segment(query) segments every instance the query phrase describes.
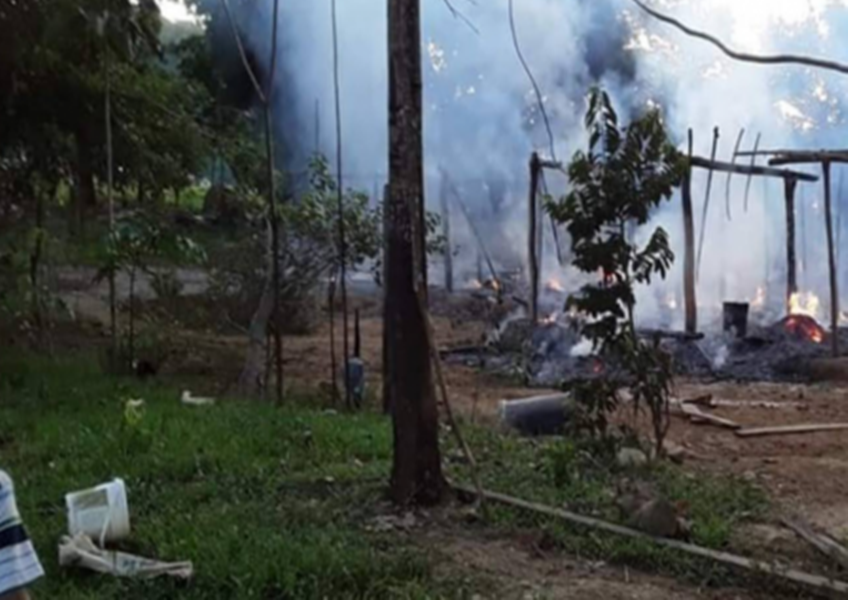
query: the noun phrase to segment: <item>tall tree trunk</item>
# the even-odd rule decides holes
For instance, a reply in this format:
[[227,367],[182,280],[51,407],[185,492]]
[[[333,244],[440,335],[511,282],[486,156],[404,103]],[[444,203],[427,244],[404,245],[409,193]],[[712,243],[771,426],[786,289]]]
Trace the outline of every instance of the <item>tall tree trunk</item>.
[[268,231],[268,249],[266,273],[266,278],[262,294],[257,309],[253,315],[249,326],[248,335],[249,340],[244,365],[237,384],[237,393],[244,397],[258,397],[264,386],[267,379],[267,372],[265,358],[267,335],[269,331],[269,322],[274,311],[275,304],[273,254],[271,239],[271,226],[269,222]]
[[427,338],[426,323],[415,292],[416,270],[420,270],[419,278],[426,283],[426,253],[421,253],[420,264],[414,264],[412,236],[418,235],[423,249],[424,228],[421,49],[420,44],[420,8],[418,0],[390,0],[388,11],[389,35],[389,158],[390,176],[388,209],[390,222],[388,239],[385,324],[393,347],[404,350],[393,354],[391,369],[383,375],[390,380],[394,441],[394,456],[391,484],[391,496],[395,502],[404,505],[412,503],[435,504],[443,498],[446,485],[442,474],[438,440],[438,415]]

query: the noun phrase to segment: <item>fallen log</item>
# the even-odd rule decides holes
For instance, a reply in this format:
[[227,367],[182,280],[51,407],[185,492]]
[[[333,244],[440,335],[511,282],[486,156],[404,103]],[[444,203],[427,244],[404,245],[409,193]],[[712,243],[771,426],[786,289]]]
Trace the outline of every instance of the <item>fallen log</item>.
[[829,536],[817,533],[813,529],[809,524],[797,517],[794,518],[784,517],[781,520],[784,525],[793,531],[800,537],[809,543],[820,552],[832,559],[841,566],[848,569],[848,549]]
[[[483,489],[483,496],[488,500],[552,517],[559,518],[581,526],[617,535],[650,541],[659,545],[728,565],[769,576],[825,592],[836,592],[848,597],[848,583],[788,568],[778,564],[751,559],[721,551],[717,551],[673,539],[651,536],[642,532],[595,518],[584,516],[568,511],[516,498]],[[478,491],[461,485],[451,484],[454,489],[464,494],[474,496]]]
[[745,438],[754,437],[772,436],[802,434],[822,432],[848,430],[848,423],[838,423],[836,424],[809,424],[786,426],[740,429],[735,432],[737,436]]

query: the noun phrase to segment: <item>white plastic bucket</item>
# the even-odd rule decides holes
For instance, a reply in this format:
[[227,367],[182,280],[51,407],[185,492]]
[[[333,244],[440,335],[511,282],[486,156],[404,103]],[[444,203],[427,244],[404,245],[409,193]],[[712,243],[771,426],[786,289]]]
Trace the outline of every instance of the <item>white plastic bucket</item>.
[[71,536],[83,533],[102,545],[107,541],[112,542],[127,538],[130,533],[130,522],[125,483],[120,479],[116,479],[111,482],[102,484],[90,489],[70,493],[65,496],[68,513],[68,528]]

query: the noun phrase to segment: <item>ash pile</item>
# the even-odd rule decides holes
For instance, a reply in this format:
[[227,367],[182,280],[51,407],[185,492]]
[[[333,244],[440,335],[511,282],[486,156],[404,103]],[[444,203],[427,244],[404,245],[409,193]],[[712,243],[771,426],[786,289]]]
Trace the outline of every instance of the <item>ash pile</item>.
[[[809,379],[808,362],[830,355],[830,335],[813,317],[805,315],[791,315],[764,325],[734,327],[732,322],[716,323],[709,333],[694,335],[662,330],[639,330],[645,340],[656,340],[672,356],[676,374],[687,377],[747,381],[780,381],[797,382]],[[575,381],[597,378],[617,377],[617,368],[595,354],[591,342],[581,337],[577,320],[559,311],[534,324],[523,306],[517,306],[490,333],[486,344],[480,347],[459,349],[443,353],[446,361],[483,369],[493,374],[521,380],[530,387],[559,387]],[[848,344],[848,331],[842,329],[839,334],[843,344]]]

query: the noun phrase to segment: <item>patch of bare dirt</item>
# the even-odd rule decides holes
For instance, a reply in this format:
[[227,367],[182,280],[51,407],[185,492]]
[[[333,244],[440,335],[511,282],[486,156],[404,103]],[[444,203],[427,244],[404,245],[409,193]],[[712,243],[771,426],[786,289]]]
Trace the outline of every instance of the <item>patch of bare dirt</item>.
[[631,569],[614,567],[601,562],[588,562],[554,553],[543,553],[529,534],[526,540],[512,539],[465,530],[447,530],[436,528],[423,534],[420,542],[444,558],[440,568],[447,574],[470,571],[490,584],[491,592],[479,598],[494,598],[506,600],[556,599],[591,600],[686,600],[690,599],[745,600],[771,597],[737,589],[702,590],[665,577],[649,575]]

